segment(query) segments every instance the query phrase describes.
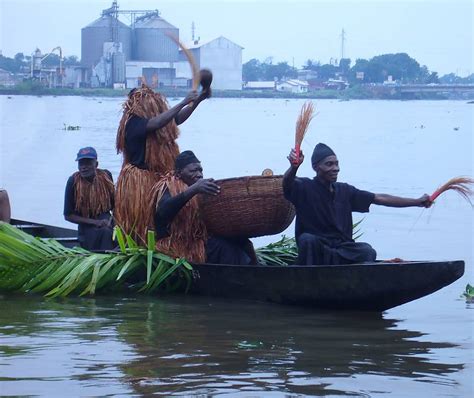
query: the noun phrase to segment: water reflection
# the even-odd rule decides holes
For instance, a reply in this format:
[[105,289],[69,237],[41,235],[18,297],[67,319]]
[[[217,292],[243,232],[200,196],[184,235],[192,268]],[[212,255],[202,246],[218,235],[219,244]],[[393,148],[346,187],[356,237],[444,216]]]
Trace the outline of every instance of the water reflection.
[[27,384],[42,381],[39,395],[46,395],[62,383],[72,390],[86,387],[87,395],[101,395],[105,393],[167,394],[242,394],[260,391],[309,395],[372,395],[374,381],[381,377],[387,384],[378,385],[377,392],[390,392],[394,381],[404,380],[402,389],[408,394],[414,383],[423,382],[454,385],[449,375],[464,369],[462,364],[447,363],[432,357],[438,350],[456,348],[455,344],[428,341],[420,332],[405,330],[398,325],[399,321],[363,313],[316,313],[296,308],[243,302],[213,301],[195,297],[157,298],[127,298],[73,299],[55,301],[19,297],[12,299],[3,298],[0,319],[0,378],[3,394],[28,394]]
[[446,364],[430,359],[433,350],[454,347],[454,344],[418,340],[423,334],[397,328],[398,321],[368,314],[348,313],[344,314],[318,313],[292,308],[251,303],[199,300],[189,298],[171,303],[155,302],[129,302],[123,305],[132,316],[118,327],[120,336],[135,348],[140,357],[122,368],[137,392],[145,394],[181,392],[208,393],[269,390],[301,394],[352,394],[349,390],[339,390],[337,379],[365,375],[405,378],[436,383],[445,375],[462,369],[462,364]]

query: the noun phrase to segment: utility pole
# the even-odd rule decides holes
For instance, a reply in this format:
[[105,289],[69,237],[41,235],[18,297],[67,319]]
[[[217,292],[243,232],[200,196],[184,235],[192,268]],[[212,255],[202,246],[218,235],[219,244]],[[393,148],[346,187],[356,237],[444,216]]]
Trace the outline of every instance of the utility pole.
[[192,39],[193,44],[195,40],[195,25],[194,21],[192,21],[191,29]]
[[344,29],[342,29],[341,36],[341,54],[340,59],[343,59],[344,57],[344,53],[345,37],[345,33]]

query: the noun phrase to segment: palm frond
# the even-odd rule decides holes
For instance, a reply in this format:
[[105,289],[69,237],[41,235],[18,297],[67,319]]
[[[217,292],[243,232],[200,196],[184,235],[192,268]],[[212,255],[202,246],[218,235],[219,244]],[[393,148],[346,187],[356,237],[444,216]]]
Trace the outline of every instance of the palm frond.
[[[8,224],[0,222],[0,290],[43,293],[47,296],[53,297],[74,294],[84,295],[124,287],[128,282],[149,293],[157,290],[170,278],[177,279],[177,286],[190,286],[192,267],[185,259],[174,259],[156,251],[154,233],[148,233],[148,247],[141,247],[129,236],[125,236],[117,226],[114,232],[120,247],[120,252],[93,253],[80,248],[66,248],[53,239],[42,239],[36,238]],[[147,276],[146,280],[139,279],[144,272]]]

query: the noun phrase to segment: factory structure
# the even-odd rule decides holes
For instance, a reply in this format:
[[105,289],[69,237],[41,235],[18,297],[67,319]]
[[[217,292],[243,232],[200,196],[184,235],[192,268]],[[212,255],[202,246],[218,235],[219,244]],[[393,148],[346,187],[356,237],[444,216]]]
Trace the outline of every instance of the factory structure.
[[[101,17],[83,28],[81,34],[81,66],[68,73],[68,84],[78,87],[110,87],[131,89],[138,86],[144,81],[149,85],[155,87],[189,87],[192,76],[190,67],[184,55],[177,44],[168,35],[179,38],[179,29],[162,18],[158,10],[120,10],[115,0],[110,8],[102,11]],[[193,38],[192,44],[187,46],[192,53],[199,68],[208,68],[214,73],[213,89],[242,90],[242,47],[226,38],[221,36],[210,41],[201,43]],[[128,25],[119,20],[121,14],[132,22]]]

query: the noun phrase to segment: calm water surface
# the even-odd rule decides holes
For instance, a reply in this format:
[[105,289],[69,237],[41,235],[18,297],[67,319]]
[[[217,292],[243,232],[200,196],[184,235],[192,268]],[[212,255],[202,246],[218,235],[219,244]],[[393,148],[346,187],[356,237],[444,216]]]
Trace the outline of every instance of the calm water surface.
[[[247,397],[268,396],[400,396],[473,397],[473,305],[459,298],[467,282],[474,283],[473,262],[473,209],[454,194],[446,194],[429,210],[373,207],[362,223],[363,239],[373,244],[381,258],[401,257],[408,259],[465,259],[466,275],[452,285],[425,298],[379,314],[319,312],[270,304],[189,297],[102,297],[79,299],[46,300],[36,297],[4,295],[0,297],[0,396],[144,396],[153,394],[195,396],[226,395]],[[473,175],[473,107],[463,102],[315,101],[318,111],[302,149],[309,155],[316,142],[325,142],[335,149],[341,163],[340,180],[370,191],[417,197],[456,175]],[[78,147],[92,145],[99,151],[99,164],[117,176],[122,162],[113,149],[122,100],[108,98],[0,96],[0,185],[8,188],[15,217],[68,226],[61,217],[65,182],[76,166],[74,160]],[[180,148],[193,149],[202,161],[207,176],[217,178],[257,174],[267,167],[281,174],[287,167],[286,155],[293,143],[295,119],[303,102],[298,100],[215,99],[203,104],[181,129]],[[300,175],[312,176],[310,164],[304,163]],[[80,131],[63,131],[64,124],[81,126]],[[257,238],[256,245],[268,243],[278,237]]]

